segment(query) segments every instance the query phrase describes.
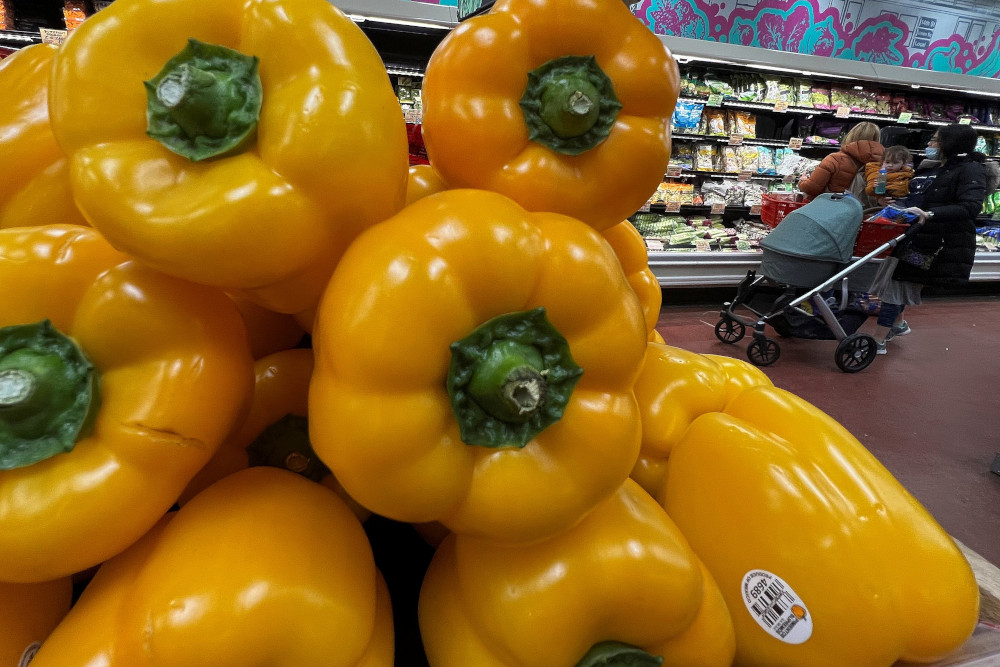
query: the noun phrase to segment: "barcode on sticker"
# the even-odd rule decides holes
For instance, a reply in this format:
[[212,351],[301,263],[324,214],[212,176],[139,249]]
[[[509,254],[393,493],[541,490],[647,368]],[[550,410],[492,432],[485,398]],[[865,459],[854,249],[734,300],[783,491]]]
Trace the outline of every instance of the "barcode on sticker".
[[758,624],[770,635],[788,644],[800,644],[809,639],[813,630],[813,622],[812,617],[805,604],[788,583],[776,575],[765,570],[752,570],[742,577],[741,592],[747,610]]

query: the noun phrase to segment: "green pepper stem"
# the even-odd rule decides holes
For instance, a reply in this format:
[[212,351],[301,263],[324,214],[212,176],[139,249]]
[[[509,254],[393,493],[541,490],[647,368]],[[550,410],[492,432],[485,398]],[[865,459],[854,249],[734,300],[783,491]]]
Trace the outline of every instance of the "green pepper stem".
[[493,343],[473,373],[469,388],[470,395],[487,413],[496,418],[513,423],[522,423],[529,420],[544,401],[547,389],[542,371],[544,367],[541,354],[533,347],[510,340],[500,340]]
[[583,76],[575,75],[548,81],[543,85],[540,114],[542,119],[559,138],[579,137],[592,129],[600,116],[600,93]]
[[17,368],[0,371],[0,409],[25,406],[35,394],[38,384],[36,377],[32,374]]
[[656,667],[662,664],[663,658],[659,656],[654,656],[639,648],[625,643],[610,641],[596,643],[581,660],[574,667]]

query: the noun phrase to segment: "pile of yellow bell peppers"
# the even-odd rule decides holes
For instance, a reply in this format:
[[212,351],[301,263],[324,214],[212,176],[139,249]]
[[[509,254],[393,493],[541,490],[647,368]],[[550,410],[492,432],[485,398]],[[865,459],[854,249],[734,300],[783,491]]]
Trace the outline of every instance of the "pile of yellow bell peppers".
[[[503,0],[451,31],[431,57],[424,84],[424,131],[431,165],[407,170],[406,127],[382,61],[355,22],[324,0],[118,0],[80,25],[62,46],[31,46],[0,63],[0,160],[11,166],[0,193],[0,667],[374,666],[400,664],[583,667],[602,665],[887,667],[899,659],[931,662],[962,646],[978,620],[978,589],[969,565],[949,536],[849,432],[747,363],[667,345],[656,330],[661,294],[641,237],[627,220],[660,181],[667,163],[679,72],[669,50],[617,0]],[[365,530],[375,520],[388,520],[424,535],[433,551],[409,619],[403,597],[376,565],[409,553],[378,554]],[[402,643],[408,620],[419,625],[418,644]]]

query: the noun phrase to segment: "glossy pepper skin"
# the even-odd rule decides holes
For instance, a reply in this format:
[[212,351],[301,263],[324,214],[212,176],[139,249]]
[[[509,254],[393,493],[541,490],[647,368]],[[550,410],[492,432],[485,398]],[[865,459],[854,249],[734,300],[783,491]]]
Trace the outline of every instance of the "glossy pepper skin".
[[408,206],[418,200],[448,188],[437,172],[431,165],[414,165],[409,168],[405,204]]
[[130,549],[104,565],[37,656],[35,667],[102,665],[109,667],[186,667],[209,664],[219,667],[391,666],[393,659],[393,626],[389,595],[359,521],[331,490],[277,468],[259,467],[239,471],[208,488]]
[[[447,36],[429,60],[423,87],[423,134],[430,160],[450,187],[488,189],[508,196],[530,211],[550,211],[569,215],[604,231],[634,213],[662,180],[670,155],[670,122],[678,92],[679,73],[672,56],[659,39],[631,13],[625,3],[581,0],[498,0],[488,14],[465,21]],[[532,139],[521,102],[529,83],[529,73],[562,56],[592,56],[609,81],[621,106],[604,140],[578,155],[566,155]]]
[[641,372],[636,381],[634,391],[639,404],[642,424],[642,437],[640,454],[631,475],[648,493],[658,498],[662,496],[666,478],[666,465],[673,447],[684,435],[691,422],[704,413],[723,412],[731,399],[745,389],[755,386],[771,386],[771,382],[760,369],[744,361],[721,356],[700,354],[659,343],[649,342],[647,346]]
[[[144,262],[171,275],[237,292],[270,309],[291,314],[314,307],[341,253],[359,231],[395,213],[404,203],[407,168],[407,140],[403,116],[379,55],[360,29],[333,5],[322,0],[222,0],[207,4],[198,0],[142,0],[109,6],[76,29],[56,58],[50,102],[55,137],[69,156],[73,193],[84,216],[116,246]],[[194,162],[175,153],[147,135],[147,93],[143,84],[184,47],[190,37],[258,57],[262,102],[256,131],[240,153]]]
[[436,551],[421,588],[419,607],[420,632],[431,667],[540,667],[585,665],[580,660],[597,642],[622,642],[664,659],[662,665],[682,667],[729,667],[734,653],[734,637],[730,617],[717,587],[676,527],[657,502],[629,479],[618,491],[591,511],[573,528],[553,538],[525,545],[503,545],[468,536],[449,535]]
[[259,359],[274,353],[294,348],[303,338],[306,333],[293,316],[268,310],[244,298],[232,296],[234,302],[242,317],[248,333],[253,357]]
[[0,306],[0,328],[49,320],[57,331],[70,337],[90,360],[100,377],[100,404],[90,433],[77,440],[73,449],[22,467],[0,470],[0,580],[19,582],[42,581],[80,571],[112,557],[140,537],[166,512],[192,477],[210,458],[247,404],[252,387],[252,365],[245,328],[232,301],[218,290],[175,279],[127,260],[91,228],[67,225],[0,230],[0,283],[5,287]]
[[630,285],[638,297],[642,306],[646,327],[651,337],[654,333],[662,304],[662,293],[658,280],[650,268],[644,239],[636,228],[627,219],[601,233],[612,247],[621,264]]
[[[321,483],[340,495],[362,522],[371,514],[346,494],[334,476],[323,466],[317,466],[318,460],[313,452],[304,446],[278,451],[278,447],[267,447],[264,442],[252,453],[248,451],[269,428],[277,428],[289,417],[306,418],[308,408],[308,389],[314,366],[312,349],[291,349],[265,356],[254,363],[255,381],[254,396],[246,417],[239,428],[224,441],[213,457],[190,482],[178,501],[182,505],[220,479],[252,465],[268,465],[291,470]],[[283,432],[294,446],[294,439],[298,434],[297,425]],[[282,443],[280,434],[275,433],[270,442]],[[275,452],[275,457],[263,460],[269,452]]]
[[27,584],[0,583],[0,665],[16,667],[27,664],[26,660],[37,651],[41,644],[69,611],[72,597],[72,582],[69,576],[50,581]]
[[[973,571],[954,542],[929,514],[847,430],[809,403],[779,388],[762,386],[743,390],[728,403],[725,413],[707,413],[695,419],[682,439],[672,447],[663,504],[719,584],[733,618],[737,645],[736,664],[773,667],[888,666],[900,660],[932,662],[963,644],[978,621],[979,593]],[[761,599],[763,589],[779,601],[781,616],[765,616],[760,624],[743,597],[748,574],[764,570],[785,582],[749,587],[749,600]],[[765,628],[783,628],[787,641]],[[766,576],[748,580],[765,584]]]
[[[439,521],[455,532],[470,532],[506,540],[535,540],[574,524],[583,513],[622,484],[638,453],[639,419],[632,387],[643,353],[645,330],[641,308],[608,244],[589,226],[557,214],[530,214],[500,194],[471,190],[451,190],[424,198],[362,235],[345,255],[321,302],[314,333],[316,364],[309,396],[310,436],[316,451],[352,496],[374,512],[405,522]],[[524,447],[466,445],[448,391],[453,344],[503,315],[539,308],[567,342],[569,352],[582,371],[560,418],[527,440]]]
[[87,224],[72,199],[67,158],[57,144],[50,125],[48,107],[49,79],[54,57],[59,49],[54,45],[36,44],[21,49],[0,62],[0,87],[4,92],[4,102],[0,107],[0,164],[6,165],[0,188],[0,229],[21,226],[35,226],[54,223]]

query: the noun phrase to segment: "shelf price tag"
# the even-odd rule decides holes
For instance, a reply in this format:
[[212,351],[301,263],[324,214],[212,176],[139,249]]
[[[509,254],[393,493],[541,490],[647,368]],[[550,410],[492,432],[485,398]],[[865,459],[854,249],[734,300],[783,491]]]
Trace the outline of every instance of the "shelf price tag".
[[681,176],[681,172],[682,170],[680,166],[667,166],[666,176],[669,178],[677,178]]
[[720,93],[715,93],[709,95],[707,102],[707,106],[714,107],[721,107],[723,99],[723,95]]
[[835,118],[848,118],[851,112],[851,107],[847,106],[840,106],[836,108]]
[[966,125],[971,125],[972,122],[972,118],[968,117],[963,117],[958,120],[959,124]]
[[754,205],[750,207],[750,215],[753,216],[760,216],[761,214],[761,210],[762,206],[760,205]]
[[782,113],[786,113],[789,105],[786,100],[780,100],[775,102],[773,110],[775,112]]
[[681,204],[678,200],[673,202],[667,202],[665,205],[665,211],[668,213],[680,213],[681,208]]
[[707,252],[711,251],[710,241],[706,239],[696,239],[694,242],[696,252]]
[[793,150],[798,150],[802,148],[803,142],[803,137],[791,137],[789,141],[788,147]]
[[784,183],[795,183],[797,180],[795,174],[787,174],[783,176],[782,181]]
[[659,240],[653,239],[646,239],[645,242],[648,251],[663,251],[665,247],[663,242]]
[[410,124],[421,124],[422,118],[422,114],[421,110],[417,109],[408,109],[404,111],[404,119],[405,123]]
[[991,219],[993,221],[1000,221],[1000,212],[999,212],[992,214]]
[[744,136],[741,134],[734,134],[729,134],[729,145],[734,146],[738,146],[743,144]]
[[64,30],[44,28],[40,28],[40,32],[42,43],[46,44],[61,45],[67,39],[68,31]]
[[897,122],[900,124],[908,124],[911,120],[913,116],[913,112],[901,112]]
[[726,207],[725,203],[718,202],[711,205],[711,211],[710,211],[712,215],[717,215],[725,213],[725,209]]
[[741,171],[738,176],[738,181],[749,181],[751,178],[752,172],[748,171]]

